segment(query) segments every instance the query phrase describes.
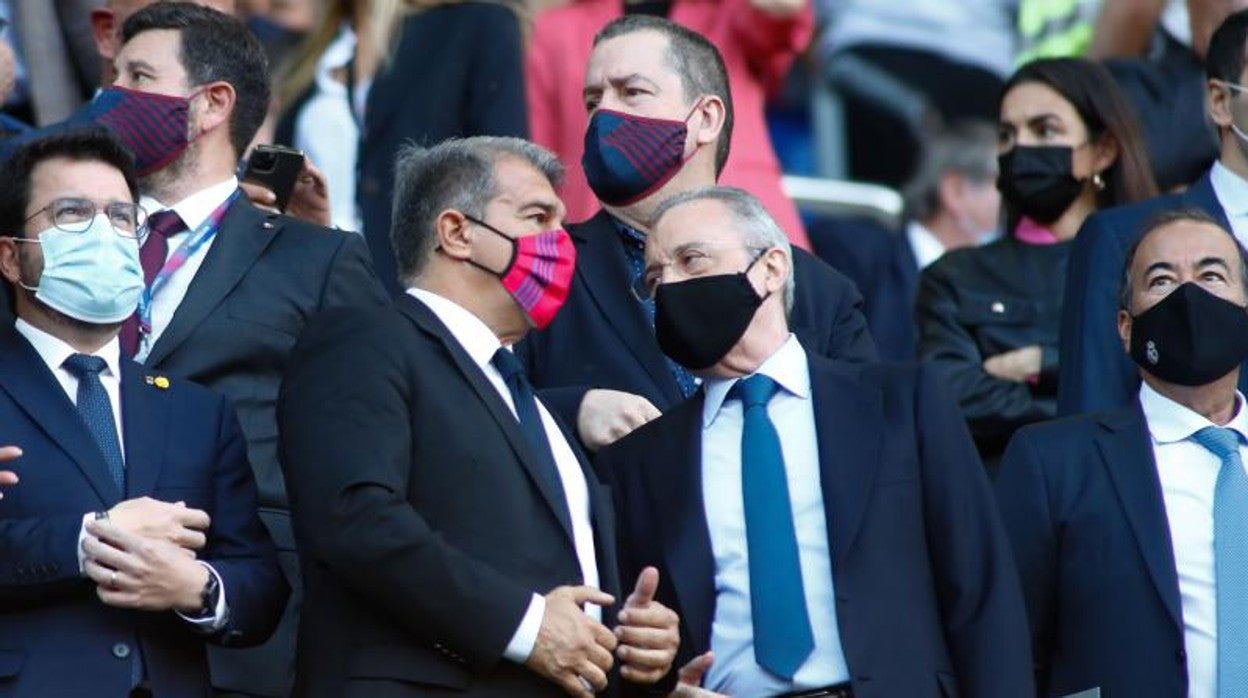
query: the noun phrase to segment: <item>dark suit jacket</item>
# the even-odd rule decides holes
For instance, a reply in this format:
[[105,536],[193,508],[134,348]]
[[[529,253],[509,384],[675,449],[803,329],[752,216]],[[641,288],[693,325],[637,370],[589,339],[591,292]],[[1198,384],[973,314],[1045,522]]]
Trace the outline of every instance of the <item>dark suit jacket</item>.
[[[533,595],[582,580],[571,536],[552,506],[557,495],[547,490],[515,417],[485,376],[445,326],[423,303],[404,295],[393,308],[364,311],[331,311],[319,317],[301,340],[283,385],[279,410],[283,464],[289,488],[306,592],[298,653],[296,695],[340,698],[441,696],[452,690],[466,696],[559,696],[562,690],[502,656]],[[610,497],[582,460],[588,482],[602,590],[618,594]]]
[[1168,523],[1146,423],[1137,404],[1111,412],[1074,417],[1024,428],[1018,432],[1007,450],[996,487],[1000,507],[1018,564],[1030,619],[1040,695],[1058,696],[1099,687],[1103,696],[1184,697],[1189,693],[1178,581]]
[[[1204,211],[1230,228],[1224,210],[1216,198],[1207,174],[1182,194],[1164,196],[1107,210],[1093,215],[1085,222],[1076,238],[1069,262],[1060,336],[1060,353],[1062,360],[1059,377],[1058,412],[1065,415],[1110,410],[1133,402],[1139,382],[1138,371],[1123,347],[1117,332],[1118,290],[1128,249],[1140,235],[1149,218],[1162,211],[1192,208]],[[1240,380],[1241,389],[1248,387],[1248,371],[1243,371]]]
[[[930,371],[876,364],[858,365],[832,361],[808,353],[820,456],[821,484],[826,511],[841,640],[857,698],[982,696],[1023,698],[1032,694],[1025,614],[1009,547],[978,458],[953,401],[940,390]],[[709,649],[715,608],[714,561],[701,491],[702,392],[598,454],[598,471],[610,482],[620,516],[620,571],[627,579],[649,564],[660,569],[658,599],[681,615],[681,642],[676,667]]]
[[863,295],[862,310],[881,359],[887,361],[913,361],[916,355],[916,336],[914,312],[919,276],[918,264],[905,231],[885,227],[869,219],[821,217],[810,224],[807,230],[814,251],[819,258],[851,280]]
[[[602,210],[588,221],[567,227],[577,247],[577,265],[569,297],[552,324],[542,331],[532,332],[516,347],[534,385],[543,391],[543,398],[568,424],[575,424],[581,400],[588,389],[605,388],[640,394],[662,411],[684,400],[660,350],[646,314],[630,291],[630,278],[625,250],[609,214]],[[875,348],[861,311],[861,298],[850,280],[802,250],[794,248],[795,300],[790,322],[794,332],[813,353],[855,361],[875,360]]]
[[377,75],[369,91],[359,151],[357,194],[365,234],[379,278],[391,293],[400,291],[390,236],[396,153],[409,141],[430,147],[448,138],[487,135],[527,137],[522,40],[519,17],[507,3],[486,1],[443,5],[409,15],[404,21],[392,61]]
[[[241,197],[223,218],[221,228],[181,304],[144,363],[148,369],[195,381],[230,397],[239,416],[259,491],[261,515],[281,553],[283,568],[297,589],[299,585],[286,495],[277,455],[276,405],[280,380],[296,341],[313,315],[324,308],[373,306],[386,303],[385,295],[373,273],[364,242],[359,236],[260,211]],[[212,652],[213,679],[215,687],[275,696],[288,695],[292,681],[298,590],[280,629],[263,649],[244,652]]]
[[[126,493],[117,488],[96,442],[57,380],[28,341],[8,325],[0,333],[0,442],[21,445],[25,455],[8,465],[22,478],[0,498],[0,696],[127,696],[131,684],[133,647],[139,642],[153,691],[159,696],[204,696],[208,688],[205,641],[231,646],[254,645],[266,639],[275,627],[288,591],[268,535],[257,516],[255,485],[247,465],[244,441],[230,405],[224,398],[176,378],[166,390],[145,382],[146,372],[134,362],[122,361],[121,406],[127,474]],[[198,554],[220,573],[230,614],[225,629],[207,638],[171,612],[137,612],[107,607],[96,598],[96,586],[78,572],[77,549],[83,514],[112,507],[122,500],[146,496],[165,501],[182,501],[211,515],[207,547]]]

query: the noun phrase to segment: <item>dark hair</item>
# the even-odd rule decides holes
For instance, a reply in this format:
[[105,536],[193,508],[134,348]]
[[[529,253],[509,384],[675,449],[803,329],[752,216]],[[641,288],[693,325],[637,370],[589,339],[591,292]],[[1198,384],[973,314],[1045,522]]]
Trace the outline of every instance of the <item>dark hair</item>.
[[607,24],[594,37],[593,46],[614,38],[642,31],[654,31],[668,39],[666,57],[669,65],[680,77],[686,100],[692,100],[701,95],[715,95],[723,101],[725,108],[724,123],[716,145],[716,174],[721,174],[730,154],[730,143],[735,120],[730,85],[726,68],[720,51],[704,36],[687,28],[662,18],[640,14],[621,17]]
[[519,138],[494,136],[477,136],[463,139],[449,139],[429,148],[413,145],[406,146],[398,153],[390,236],[400,279],[407,284],[423,271],[436,245],[435,221],[444,210],[452,209],[483,220],[485,207],[497,194],[494,165],[502,158],[511,157],[530,164],[556,186],[562,178],[564,171],[556,156],[540,146]]
[[1211,36],[1205,60],[1207,78],[1238,84],[1245,65],[1245,45],[1248,41],[1248,8],[1231,14],[1220,24]]
[[[1082,58],[1056,58],[1032,61],[1020,67],[1008,81],[1001,92],[1002,98],[1013,88],[1026,83],[1040,83],[1053,89],[1074,107],[1088,132],[1090,142],[1107,134],[1118,143],[1118,156],[1113,164],[1101,174],[1107,186],[1097,194],[1097,208],[1101,209],[1142,200],[1156,196],[1158,192],[1139,124],[1131,108],[1108,70],[1100,64]],[[1018,215],[1010,209],[1008,229],[1012,230],[1017,224]]]
[[270,99],[270,91],[267,56],[256,38],[241,21],[227,14],[187,2],[157,2],[130,16],[123,25],[123,40],[128,42],[143,31],[168,29],[178,31],[181,39],[180,58],[192,87],[220,81],[230,84],[235,91],[236,99],[230,118],[230,138],[237,155],[241,156],[266,117]]
[[1232,240],[1239,255],[1239,267],[1240,283],[1246,297],[1248,297],[1248,253],[1235,236],[1224,224],[1203,210],[1194,207],[1174,210],[1163,210],[1146,219],[1139,234],[1127,250],[1118,291],[1119,309],[1128,310],[1134,290],[1131,272],[1135,257],[1144,240],[1153,232],[1161,228],[1177,222],[1188,222],[1212,226],[1223,232]]
[[56,158],[63,158],[78,162],[99,162],[114,167],[123,175],[133,202],[138,203],[139,191],[132,157],[127,149],[109,133],[100,127],[89,127],[55,132],[45,136],[37,136],[18,147],[0,169],[0,234],[24,238],[24,228],[27,217],[26,208],[30,205],[32,173],[41,162]]

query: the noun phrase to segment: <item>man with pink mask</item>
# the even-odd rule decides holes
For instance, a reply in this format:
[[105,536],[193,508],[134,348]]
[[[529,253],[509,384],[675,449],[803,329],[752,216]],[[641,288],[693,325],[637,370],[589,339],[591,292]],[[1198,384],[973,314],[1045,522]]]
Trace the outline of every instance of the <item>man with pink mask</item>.
[[297,347],[285,377],[278,411],[283,469],[289,489],[306,590],[298,652],[296,694],[310,698],[362,695],[418,696],[455,691],[457,695],[514,697],[618,695],[621,684],[649,686],[668,673],[677,647],[677,617],[652,599],[660,582],[656,569],[639,570],[636,580],[618,578],[613,517],[608,496],[568,431],[535,393],[510,345],[552,321],[566,299],[578,253],[561,223],[565,208],[554,192],[563,170],[553,154],[520,138],[474,137],[403,151],[399,156],[392,240],[401,280],[407,290],[391,309],[330,311],[314,320]]

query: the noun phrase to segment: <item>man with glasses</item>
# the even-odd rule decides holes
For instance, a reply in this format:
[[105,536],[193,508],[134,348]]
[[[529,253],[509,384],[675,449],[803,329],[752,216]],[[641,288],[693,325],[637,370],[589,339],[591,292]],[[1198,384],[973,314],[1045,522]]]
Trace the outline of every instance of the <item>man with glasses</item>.
[[981,465],[954,403],[928,370],[850,363],[822,358],[790,332],[788,317],[793,301],[792,253],[786,237],[756,199],[739,189],[705,188],[681,193],[658,206],[646,246],[643,292],[655,300],[657,342],[664,352],[703,380],[696,396],[600,452],[595,465],[611,484],[620,521],[619,552],[625,577],[649,565],[659,568],[658,601],[676,610],[681,620],[681,643],[675,666],[685,666],[685,684],[704,669],[704,689],[732,696],[931,697],[1033,696],[1026,618],[1010,551]]
[[238,422],[228,400],[196,385],[144,370],[122,355],[117,332],[133,311],[143,286],[138,245],[147,231],[129,156],[118,143],[98,131],[61,133],[23,145],[0,175],[0,271],[12,290],[16,323],[0,330],[0,416],[5,440],[20,445],[20,453],[1,453],[24,484],[0,500],[0,678],[12,696],[202,696],[209,689],[205,643],[244,647],[265,641],[276,625],[288,593],[270,537],[258,517],[256,491]]

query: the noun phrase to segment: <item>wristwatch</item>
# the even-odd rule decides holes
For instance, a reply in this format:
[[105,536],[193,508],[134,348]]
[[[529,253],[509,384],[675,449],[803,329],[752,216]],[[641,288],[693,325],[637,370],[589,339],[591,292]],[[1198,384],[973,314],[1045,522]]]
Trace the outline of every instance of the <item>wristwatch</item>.
[[205,567],[209,573],[208,579],[201,592],[201,608],[198,615],[205,617],[209,617],[215,615],[221,591],[220,584],[216,575],[206,564]]

